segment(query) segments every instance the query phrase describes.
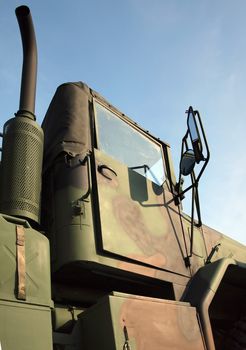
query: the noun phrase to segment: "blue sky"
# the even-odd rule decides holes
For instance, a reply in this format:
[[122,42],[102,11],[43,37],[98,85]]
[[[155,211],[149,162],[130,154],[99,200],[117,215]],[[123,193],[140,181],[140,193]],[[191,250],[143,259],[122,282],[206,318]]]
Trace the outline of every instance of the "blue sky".
[[[57,86],[66,81],[83,81],[100,93],[123,112],[156,135],[171,145],[176,171],[179,163],[181,140],[185,132],[186,122],[184,112],[190,104],[199,110],[204,122],[211,153],[211,160],[200,182],[200,198],[203,222],[246,244],[246,217],[244,205],[246,194],[245,180],[246,176],[245,154],[246,144],[245,92],[246,80],[246,27],[245,22],[246,2],[242,0],[231,1],[225,0],[131,0],[50,1],[26,1],[31,9],[36,31],[39,55],[36,114],[40,123]],[[0,0],[0,40],[1,44],[0,67],[0,81],[1,105],[0,126],[17,111],[18,107],[22,56],[22,51],[19,30],[13,9],[23,3],[12,0],[6,1]],[[189,202],[184,206],[190,208]]]

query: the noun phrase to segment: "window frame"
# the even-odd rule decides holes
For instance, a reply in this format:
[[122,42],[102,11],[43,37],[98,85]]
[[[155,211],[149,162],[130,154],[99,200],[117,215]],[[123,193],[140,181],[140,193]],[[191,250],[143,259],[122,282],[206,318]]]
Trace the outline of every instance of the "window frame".
[[[166,152],[163,147],[170,147],[158,139],[157,139],[146,130],[142,129],[138,124],[122,113],[104,100],[101,100],[97,97],[93,97],[93,110],[95,126],[94,128],[95,132],[94,138],[95,142],[95,148],[103,152],[98,146],[99,132],[96,106],[95,104],[97,103],[110,112],[117,118],[118,118],[125,123],[131,128],[132,128],[137,132],[141,134],[145,137],[151,142],[159,147],[161,154],[163,165],[164,175],[165,177],[162,185],[163,187],[165,183],[170,182],[169,171],[169,165],[167,165],[166,155],[165,157]],[[127,167],[130,168],[126,163],[122,163]],[[114,159],[110,154],[106,153],[106,154]],[[151,180],[144,176],[147,180],[151,181]]]

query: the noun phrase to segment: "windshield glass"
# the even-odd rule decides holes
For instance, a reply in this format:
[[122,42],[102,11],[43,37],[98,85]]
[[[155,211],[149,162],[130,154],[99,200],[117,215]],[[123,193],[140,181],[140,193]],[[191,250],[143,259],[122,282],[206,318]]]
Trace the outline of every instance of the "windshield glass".
[[115,159],[127,165],[131,169],[144,176],[153,182],[159,185],[162,185],[165,179],[163,160],[162,156],[161,145],[157,143],[121,119],[114,113],[97,102],[95,100],[95,107],[97,127],[97,136],[98,148]]

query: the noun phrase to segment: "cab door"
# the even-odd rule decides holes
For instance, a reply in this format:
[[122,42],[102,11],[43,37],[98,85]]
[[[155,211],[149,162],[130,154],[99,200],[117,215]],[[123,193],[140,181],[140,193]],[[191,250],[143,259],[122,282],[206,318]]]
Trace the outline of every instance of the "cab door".
[[104,253],[112,254],[133,260],[137,263],[143,263],[156,268],[171,271],[185,275],[189,275],[189,271],[185,266],[184,261],[185,251],[182,227],[178,210],[172,200],[172,195],[168,190],[165,171],[162,145],[140,130],[130,122],[95,100],[94,105],[97,139],[97,149],[95,149],[95,162],[98,202],[98,208],[100,220],[101,248]]

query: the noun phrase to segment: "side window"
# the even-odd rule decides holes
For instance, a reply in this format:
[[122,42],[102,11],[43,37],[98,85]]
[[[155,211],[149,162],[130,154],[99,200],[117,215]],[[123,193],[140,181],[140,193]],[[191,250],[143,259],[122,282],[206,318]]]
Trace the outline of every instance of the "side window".
[[145,135],[123,120],[113,112],[106,108],[96,101],[94,101],[96,119],[97,137],[97,143],[99,149],[113,158],[123,163],[133,170],[147,178],[158,185],[162,185],[165,179],[165,175],[164,168],[161,145]]

